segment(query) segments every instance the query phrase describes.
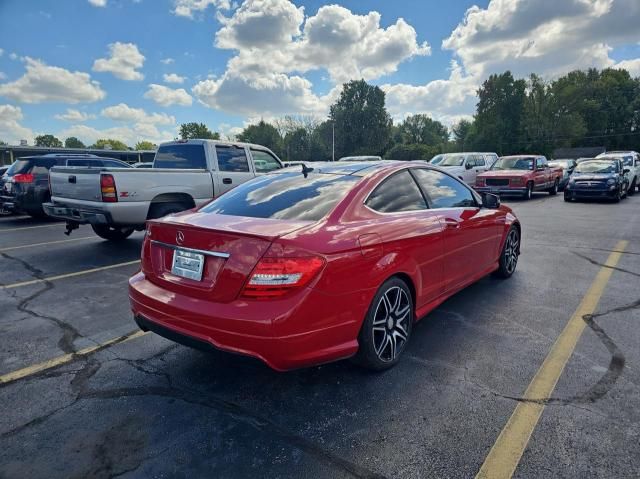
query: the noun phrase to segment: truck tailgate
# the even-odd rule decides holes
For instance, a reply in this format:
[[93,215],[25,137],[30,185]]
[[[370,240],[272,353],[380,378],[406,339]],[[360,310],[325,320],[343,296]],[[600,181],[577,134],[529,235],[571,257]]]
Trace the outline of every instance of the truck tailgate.
[[53,167],[50,172],[50,184],[52,196],[56,197],[90,201],[101,201],[100,176],[101,168],[84,168],[62,167]]

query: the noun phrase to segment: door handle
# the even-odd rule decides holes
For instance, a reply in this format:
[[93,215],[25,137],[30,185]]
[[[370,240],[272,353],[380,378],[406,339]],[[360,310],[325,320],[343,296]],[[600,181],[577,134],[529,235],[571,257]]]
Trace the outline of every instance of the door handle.
[[75,184],[77,180],[76,176],[74,175],[70,175],[68,178],[68,182],[71,183]]
[[232,184],[232,179],[230,178],[223,178],[223,184]]
[[456,229],[460,228],[460,223],[456,220],[447,218],[445,221],[446,227],[452,229]]

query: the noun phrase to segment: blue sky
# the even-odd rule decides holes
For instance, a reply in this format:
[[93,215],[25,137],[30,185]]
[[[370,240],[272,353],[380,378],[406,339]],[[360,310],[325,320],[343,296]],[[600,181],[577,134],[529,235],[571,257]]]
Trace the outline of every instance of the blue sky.
[[489,74],[509,69],[522,76],[534,71],[550,79],[574,68],[615,66],[628,69],[634,76],[640,75],[640,3],[636,0],[475,0],[345,0],[333,5],[322,1],[244,0],[2,0],[0,10],[0,140],[13,142],[50,132],[60,137],[77,136],[87,144],[101,137],[116,137],[131,145],[145,139],[157,142],[175,137],[178,124],[190,121],[204,122],[212,129],[231,136],[248,123],[260,118],[274,119],[291,113],[322,117],[339,93],[342,82],[362,77],[386,90],[388,107],[395,119],[421,111],[449,124],[473,113],[476,89]]

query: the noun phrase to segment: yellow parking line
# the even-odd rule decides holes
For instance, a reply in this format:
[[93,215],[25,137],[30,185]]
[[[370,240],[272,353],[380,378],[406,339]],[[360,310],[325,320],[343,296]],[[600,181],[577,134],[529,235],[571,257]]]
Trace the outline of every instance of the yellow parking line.
[[106,270],[122,267],[139,263],[140,260],[126,262],[110,265],[76,272],[42,278],[0,286],[0,289],[8,289],[21,287],[45,282],[49,282],[69,278]]
[[24,230],[53,227],[55,226],[59,227],[64,226],[60,223],[54,223],[52,224],[22,227],[12,228],[3,229],[5,228],[0,228],[0,232],[8,232]]
[[16,246],[5,248],[0,248],[0,252],[3,252],[32,247],[43,246],[70,242],[74,242],[82,240],[91,239],[98,239],[98,236],[91,236],[89,237],[84,237],[62,240],[30,244]]
[[76,359],[93,353],[111,346],[118,344],[143,336],[148,333],[138,330],[126,335],[111,339],[103,343],[85,348],[73,353],[66,354],[40,363],[0,376],[0,384],[4,384],[15,381],[70,362]]
[[[586,326],[583,317],[594,312],[618,262],[627,246],[628,241],[620,241],[609,256],[605,264],[599,271],[577,309],[552,347],[524,394],[524,399],[536,400],[549,398],[553,391]],[[519,402],[513,413],[501,432],[475,478],[510,479],[519,464],[522,455],[545,407],[544,403],[532,402]]]

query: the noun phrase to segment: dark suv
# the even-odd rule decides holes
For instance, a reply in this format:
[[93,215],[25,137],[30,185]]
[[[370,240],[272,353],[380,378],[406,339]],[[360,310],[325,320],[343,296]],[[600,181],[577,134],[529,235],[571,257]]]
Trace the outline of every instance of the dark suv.
[[26,157],[16,160],[0,178],[0,213],[25,213],[35,217],[42,217],[46,216],[42,208],[42,204],[50,200],[49,181],[49,170],[54,166],[79,167],[115,167],[130,168],[128,164],[118,160],[89,154],[48,154],[40,156]]

